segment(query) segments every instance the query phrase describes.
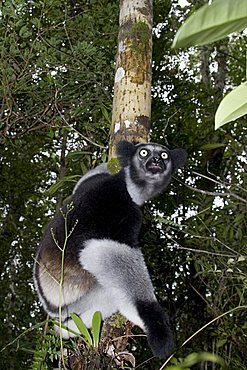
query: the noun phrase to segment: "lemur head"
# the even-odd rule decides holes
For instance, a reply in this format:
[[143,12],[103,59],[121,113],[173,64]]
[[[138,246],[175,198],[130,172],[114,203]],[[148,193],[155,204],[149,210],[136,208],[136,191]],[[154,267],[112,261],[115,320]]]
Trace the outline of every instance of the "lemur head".
[[142,143],[135,145],[126,141],[120,141],[117,146],[117,153],[121,165],[125,171],[127,188],[133,200],[140,205],[167,187],[170,182],[172,174],[179,168],[183,166],[186,160],[187,156],[186,152],[182,149],[178,149],[170,150],[166,147],[162,145],[153,143]]

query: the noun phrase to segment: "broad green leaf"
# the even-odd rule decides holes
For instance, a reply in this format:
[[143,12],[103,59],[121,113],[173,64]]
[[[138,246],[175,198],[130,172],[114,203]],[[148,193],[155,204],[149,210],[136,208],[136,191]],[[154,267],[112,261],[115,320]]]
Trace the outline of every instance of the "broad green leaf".
[[79,336],[81,335],[77,332],[69,328],[65,325],[64,324],[60,324],[58,321],[52,320],[51,321],[52,323],[59,328],[62,327],[60,328],[64,329],[70,333],[71,333],[78,337]]
[[101,313],[98,311],[96,311],[93,316],[92,321],[92,328],[91,330],[93,338],[93,345],[94,347],[98,347],[99,343],[101,327],[101,321],[102,323],[101,317]]
[[224,98],[221,102],[216,112],[215,117],[215,129],[217,129],[226,123],[233,121],[242,116],[247,114],[247,81],[233,90],[228,94]]
[[197,353],[192,353],[186,357],[185,362],[184,360],[184,365],[189,367],[194,365],[198,363],[199,362],[205,361],[209,361],[215,363],[216,363],[220,364],[225,370],[226,366],[225,361],[219,356],[215,354],[206,352],[199,352]]
[[92,339],[90,334],[87,328],[79,316],[78,317],[75,313],[71,313],[70,315],[72,319],[76,325],[78,329],[85,339],[90,346],[92,346]]
[[247,27],[247,1],[243,0],[214,0],[210,5],[206,4],[188,18],[185,22],[179,29],[175,36],[172,47],[186,47],[198,45],[202,45],[217,41],[225,37],[230,33],[240,31]]

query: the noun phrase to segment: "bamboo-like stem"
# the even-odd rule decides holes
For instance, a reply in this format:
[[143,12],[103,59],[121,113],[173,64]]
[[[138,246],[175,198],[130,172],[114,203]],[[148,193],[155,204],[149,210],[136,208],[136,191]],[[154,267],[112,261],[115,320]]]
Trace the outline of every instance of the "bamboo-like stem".
[[148,141],[151,117],[151,83],[152,61],[152,23],[153,19],[152,12],[153,7],[152,0],[121,0],[120,7],[118,45],[118,50],[116,60],[116,69],[114,89],[113,108],[110,147],[110,158],[115,157],[115,152],[114,147],[119,141],[124,139],[134,143]]

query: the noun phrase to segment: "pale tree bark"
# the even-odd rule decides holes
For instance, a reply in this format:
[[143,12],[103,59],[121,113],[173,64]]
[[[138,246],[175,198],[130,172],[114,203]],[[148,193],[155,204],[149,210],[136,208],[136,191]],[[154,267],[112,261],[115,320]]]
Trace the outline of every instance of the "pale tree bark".
[[114,91],[112,121],[110,145],[110,158],[115,157],[115,153],[114,146],[122,139],[135,143],[148,141],[148,137],[150,128],[151,110],[151,86],[152,64],[152,33],[153,9],[152,0],[120,0],[120,7],[118,45],[118,50],[116,60],[116,69]]

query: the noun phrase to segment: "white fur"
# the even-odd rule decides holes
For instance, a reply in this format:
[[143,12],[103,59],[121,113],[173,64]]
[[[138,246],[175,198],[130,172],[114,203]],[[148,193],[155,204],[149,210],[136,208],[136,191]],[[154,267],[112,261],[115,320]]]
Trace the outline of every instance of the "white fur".
[[129,167],[126,167],[125,170],[126,178],[126,182],[127,190],[134,203],[135,203],[140,206],[142,206],[147,199],[146,194],[141,192],[140,191],[140,186],[136,185],[131,179],[130,174]]
[[88,293],[84,295],[78,300],[69,306],[69,312],[75,312],[79,314],[82,318],[86,326],[90,327],[91,325],[92,317],[95,311],[100,311],[104,319],[109,316],[113,313],[117,311],[117,307],[114,304],[110,297],[108,292],[101,285],[96,283],[94,287]]
[[[73,293],[73,290],[68,291],[63,294],[63,301],[68,306],[63,308],[62,315],[63,320],[73,312],[78,314],[87,327],[91,327],[92,319],[94,312],[100,310],[103,320],[118,311],[135,324],[145,331],[145,326],[136,308],[136,301],[152,301],[156,300],[154,293],[153,288],[141,250],[137,248],[132,248],[125,244],[111,240],[105,239],[100,240],[96,239],[92,239],[85,242],[85,247],[80,253],[79,260],[82,266],[96,278],[96,282],[92,288],[86,293],[81,292],[81,296],[76,298]],[[58,300],[59,288],[58,284],[54,281],[48,294],[45,294],[51,303],[57,304]],[[77,333],[79,331],[71,318],[63,324]],[[75,336],[65,329],[62,329],[62,336],[66,338]],[[58,333],[61,330],[56,325],[55,329]]]
[[132,248],[125,244],[106,239],[99,240],[95,239],[91,239],[85,243],[85,247],[80,254],[80,261],[83,267],[95,276],[101,286],[104,286],[110,301],[116,309],[115,311],[119,310],[124,316],[135,324],[144,329],[144,324],[137,311],[135,305],[137,300],[152,301],[156,300],[153,290],[153,287],[140,249]]
[[145,181],[145,186],[142,188],[131,179],[130,170],[129,166],[125,168],[126,182],[127,190],[129,194],[132,199],[137,205],[142,206],[145,202],[164,189],[164,179],[170,171],[171,165],[169,161],[166,170],[162,173],[153,174],[149,172],[141,170],[139,171],[143,171],[143,176],[142,174],[141,179]]
[[[75,312],[82,320],[85,325],[90,329],[92,325],[92,320],[93,316],[96,311],[100,311],[103,320],[111,315],[118,310],[108,293],[103,287],[98,284],[93,288],[91,289],[90,293],[83,296],[76,302],[68,306],[67,317],[69,317],[70,313]],[[78,333],[78,330],[73,320],[71,319],[64,323],[64,325]],[[62,329],[62,334],[63,338],[74,337],[73,333],[70,332],[65,329]],[[55,328],[58,333],[60,331],[57,325]]]

